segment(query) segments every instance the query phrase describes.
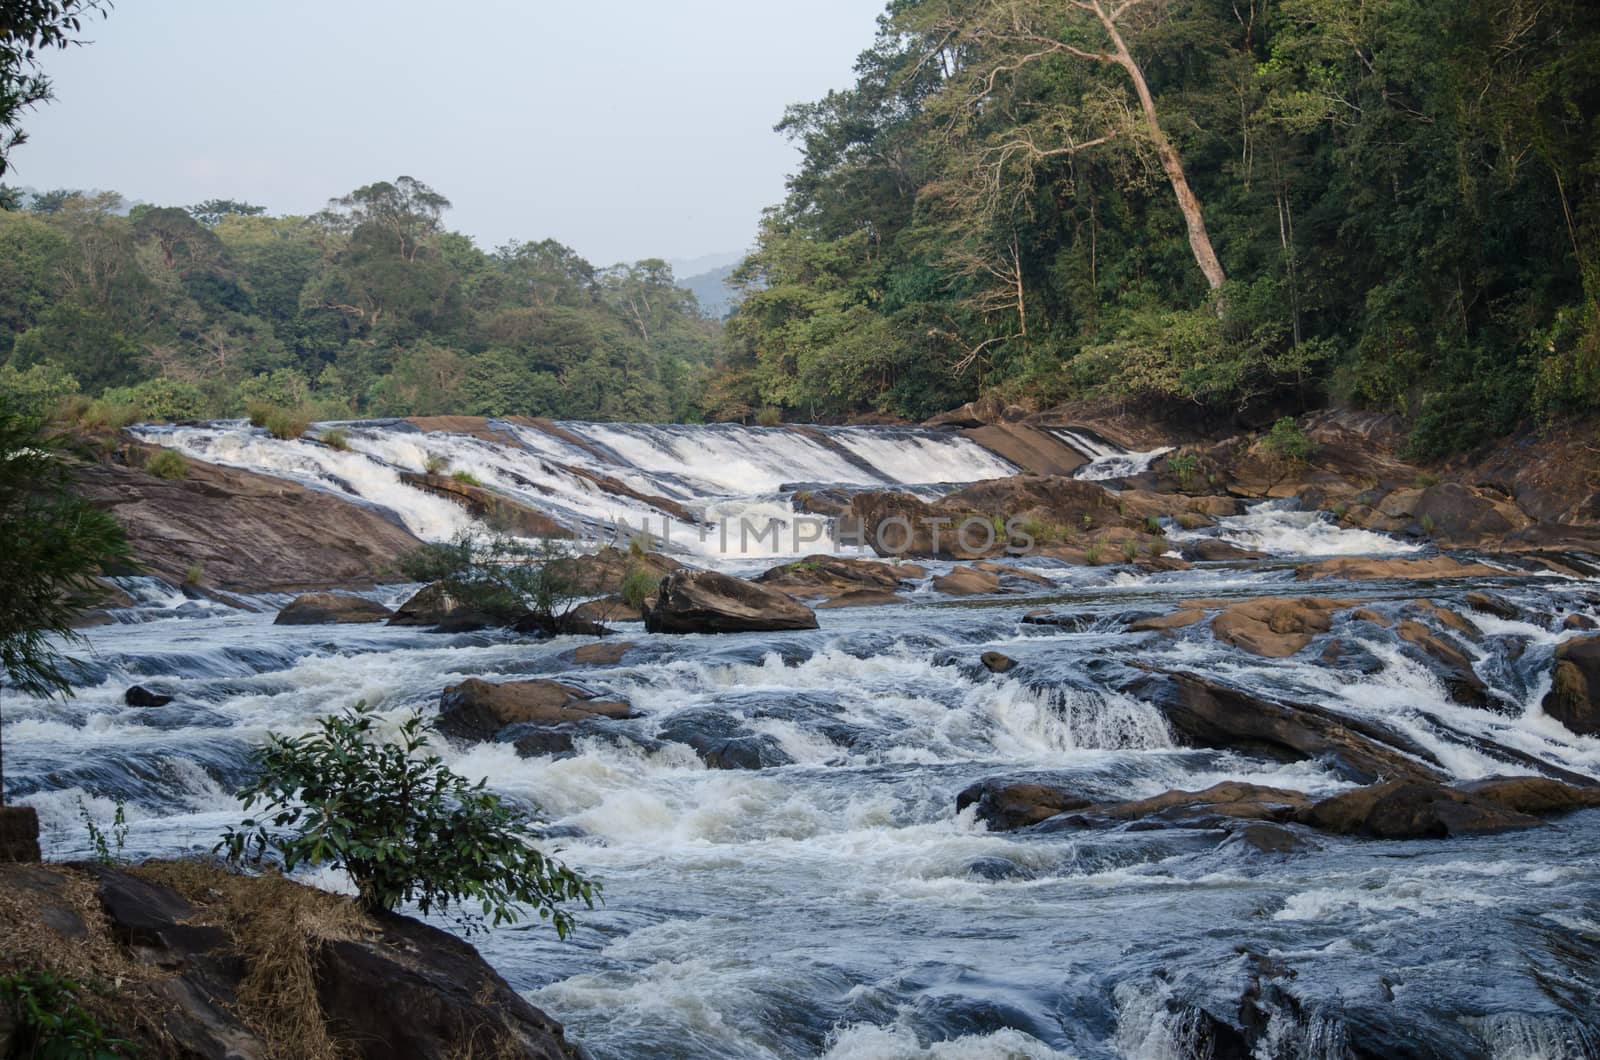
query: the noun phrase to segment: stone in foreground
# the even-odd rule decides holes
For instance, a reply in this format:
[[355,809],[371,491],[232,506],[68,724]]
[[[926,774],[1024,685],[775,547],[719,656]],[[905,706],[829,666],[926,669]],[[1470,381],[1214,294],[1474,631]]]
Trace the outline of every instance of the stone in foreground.
[[654,605],[645,614],[646,629],[653,633],[727,633],[816,629],[818,624],[814,611],[784,593],[740,578],[714,571],[678,570],[663,579]]

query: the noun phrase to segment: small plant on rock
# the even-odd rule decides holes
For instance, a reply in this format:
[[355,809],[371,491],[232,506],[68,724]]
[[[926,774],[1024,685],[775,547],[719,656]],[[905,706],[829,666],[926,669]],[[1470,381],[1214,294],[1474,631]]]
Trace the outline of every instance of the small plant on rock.
[[449,458],[441,454],[429,453],[424,460],[424,470],[429,475],[441,475],[448,470],[450,463]]
[[1278,456],[1293,463],[1304,463],[1316,451],[1316,444],[1305,435],[1293,417],[1282,417],[1273,425],[1264,443],[1266,448]]
[[319,719],[317,731],[293,738],[274,734],[253,756],[257,779],[240,794],[246,812],[259,805],[261,813],[226,831],[217,846],[231,861],[258,864],[272,854],[289,872],[301,866],[331,865],[346,872],[358,890],[358,904],[367,912],[391,912],[411,902],[422,912],[473,912],[495,925],[519,921],[531,907],[564,938],[576,925],[562,904],[581,900],[591,908],[600,887],[534,847],[527,819],[496,795],[452,772],[429,748],[428,727],[419,716],[402,722],[394,739],[382,738],[375,709],[360,703],[344,713]]
[[1166,462],[1168,468],[1177,478],[1181,487],[1186,489],[1198,465],[1196,458],[1193,453],[1180,453],[1168,457]]
[[328,447],[338,451],[348,451],[350,447],[348,432],[342,428],[332,428],[321,433],[319,440]]
[[161,449],[146,460],[144,467],[147,472],[159,478],[170,480],[180,480],[186,478],[188,473],[188,461],[181,452],[169,449]]
[[620,587],[620,594],[629,607],[638,610],[642,610],[648,598],[656,594],[661,578],[656,574],[643,568],[635,567],[629,570]]
[[92,1060],[133,1055],[136,1050],[134,1043],[109,1036],[95,1017],[77,1002],[84,988],[74,981],[44,970],[28,970],[0,977],[0,1010],[9,1013],[9,1056],[32,1058],[88,1058]]

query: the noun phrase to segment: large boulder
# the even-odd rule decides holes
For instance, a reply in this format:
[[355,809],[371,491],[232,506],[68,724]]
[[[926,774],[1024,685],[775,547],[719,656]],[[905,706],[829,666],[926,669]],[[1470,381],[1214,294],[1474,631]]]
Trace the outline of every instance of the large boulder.
[[1282,658],[1295,654],[1307,646],[1316,635],[1331,630],[1332,612],[1353,606],[1355,601],[1315,597],[1287,598],[1267,597],[1230,604],[1212,619],[1211,628],[1214,636],[1219,640],[1254,654],[1270,658]]
[[1437,838],[1539,826],[1541,819],[1513,808],[1512,799],[1500,801],[1430,781],[1395,780],[1348,791],[1320,801],[1302,815],[1302,822],[1323,831],[1385,839],[1410,839]]
[[817,629],[817,619],[812,609],[775,589],[719,572],[685,570],[674,571],[662,581],[654,605],[644,614],[646,629],[653,633],[723,633]]
[[971,785],[958,794],[956,804],[958,814],[969,806],[975,806],[975,816],[994,830],[1010,830],[1034,825],[1058,814],[1091,806],[1093,801],[1061,788],[1041,783],[1016,783],[990,779]]
[[392,616],[390,609],[371,600],[346,594],[332,593],[311,593],[298,596],[281,610],[275,619],[275,624],[294,625],[360,623],[381,621]]
[[1600,735],[1600,635],[1569,639],[1556,648],[1552,688],[1543,700],[1543,710],[1574,733],[1587,736]]
[[1173,790],[1147,799],[1096,802],[1068,790],[1048,784],[991,780],[972,785],[957,795],[957,812],[976,805],[976,816],[994,830],[1013,830],[1052,820],[1051,827],[1106,827],[1129,822],[1155,819],[1170,825],[1209,826],[1219,818],[1287,823],[1313,804],[1302,792],[1233,781],[1222,782],[1200,792]]
[[936,591],[951,595],[980,595],[993,594],[1002,592],[1000,576],[992,571],[985,571],[969,566],[956,566],[948,574],[935,577],[932,584]]
[[506,727],[520,724],[559,725],[592,721],[598,718],[623,719],[635,716],[630,705],[623,701],[601,699],[583,689],[547,679],[493,683],[473,678],[447,688],[441,694],[438,730],[448,736],[476,740],[492,739]]
[[425,586],[394,611],[387,624],[395,626],[433,627],[443,632],[462,632],[482,629],[509,623],[519,617],[518,613],[486,611],[456,595],[445,582],[436,582]]

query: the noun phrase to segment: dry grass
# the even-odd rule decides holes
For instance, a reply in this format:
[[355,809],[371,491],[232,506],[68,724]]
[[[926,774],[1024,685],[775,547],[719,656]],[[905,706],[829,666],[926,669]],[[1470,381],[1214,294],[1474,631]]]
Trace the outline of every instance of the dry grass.
[[215,865],[191,861],[149,863],[134,870],[137,875],[172,888],[201,909],[200,921],[227,929],[237,953],[250,969],[238,994],[238,1015],[268,1044],[271,1056],[291,1060],[336,1060],[349,1054],[329,1035],[317,997],[314,960],[323,941],[357,937],[373,927],[349,899],[294,884],[274,874],[251,878],[232,874]]

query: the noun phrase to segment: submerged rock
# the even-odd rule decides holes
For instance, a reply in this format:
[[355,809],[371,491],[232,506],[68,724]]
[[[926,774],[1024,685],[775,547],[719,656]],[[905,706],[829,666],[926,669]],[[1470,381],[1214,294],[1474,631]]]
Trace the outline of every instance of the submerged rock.
[[156,708],[164,706],[174,701],[172,696],[153,692],[140,685],[136,685],[129,688],[124,694],[124,703],[129,706],[144,708]]
[[275,619],[275,625],[297,625],[376,622],[389,618],[394,614],[386,607],[368,599],[339,593],[308,593],[295,598],[279,612]]
[[1600,735],[1600,635],[1570,639],[1556,648],[1552,686],[1542,705],[1544,711],[1574,733],[1587,736]]
[[493,683],[473,678],[444,690],[441,696],[438,730],[448,736],[477,740],[491,739],[508,726],[526,723],[553,725],[590,721],[599,718],[624,719],[636,716],[628,703],[616,700],[605,700],[579,688],[549,679]]
[[772,588],[719,572],[685,570],[674,571],[662,581],[656,603],[645,614],[646,629],[653,633],[724,633],[816,629],[817,621],[813,611],[786,594]]

